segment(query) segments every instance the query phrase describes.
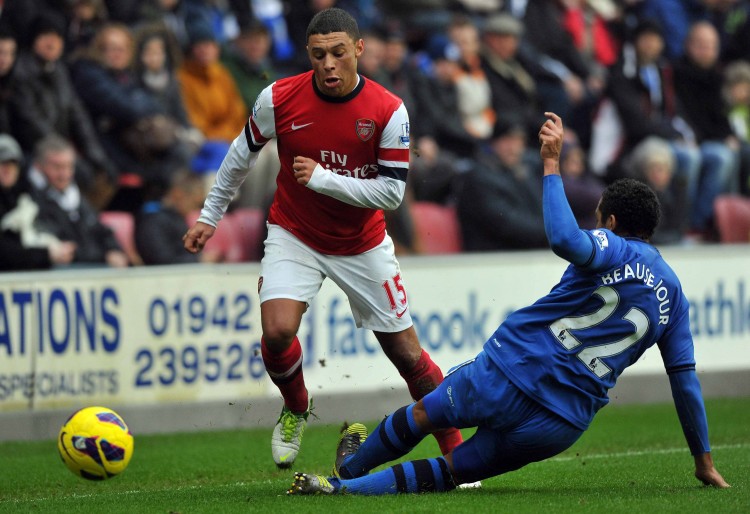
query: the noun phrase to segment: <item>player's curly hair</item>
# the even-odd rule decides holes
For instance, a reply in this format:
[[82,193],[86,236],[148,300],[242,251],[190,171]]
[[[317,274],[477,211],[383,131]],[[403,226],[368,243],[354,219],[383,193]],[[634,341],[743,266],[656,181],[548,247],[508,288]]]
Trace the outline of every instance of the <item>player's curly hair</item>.
[[319,12],[314,16],[307,27],[306,36],[307,41],[311,35],[318,34],[327,34],[335,32],[346,32],[355,42],[361,38],[357,22],[349,13],[339,8],[330,8]]
[[661,211],[659,200],[654,192],[647,184],[634,179],[626,178],[618,180],[607,187],[603,193],[599,207],[601,214],[602,220],[606,220],[610,215],[614,214],[616,221],[615,233],[622,236],[634,236],[646,240],[650,239],[660,221]]

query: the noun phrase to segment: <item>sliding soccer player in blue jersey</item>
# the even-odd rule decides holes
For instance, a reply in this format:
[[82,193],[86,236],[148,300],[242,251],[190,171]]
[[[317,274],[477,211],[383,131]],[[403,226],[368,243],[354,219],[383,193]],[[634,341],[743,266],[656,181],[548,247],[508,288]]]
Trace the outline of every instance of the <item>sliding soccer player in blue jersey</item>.
[[[563,137],[562,120],[549,112],[539,134],[544,170],[543,196],[545,228],[553,252],[571,263],[551,293],[508,317],[485,344],[482,352],[474,359],[453,369],[439,387],[416,403],[399,409],[380,423],[369,439],[364,426],[356,423],[345,430],[339,444],[333,477],[297,473],[288,494],[383,494],[448,491],[460,484],[484,480],[554,456],[570,447],[588,427],[597,411],[608,402],[607,391],[614,386],[618,376],[654,344],[658,346],[668,375],[677,412],[695,464],[695,476],[706,485],[730,487],[713,465],[709,444],[706,413],[696,372],[687,301],[677,276],[648,241],[658,223],[661,208],[655,195],[645,184],[626,178],[607,187],[597,209],[597,229],[589,231],[579,229],[566,199],[558,169]],[[369,475],[373,468],[406,454],[431,431],[450,426],[461,428],[478,427],[475,435],[443,457],[406,462]]]

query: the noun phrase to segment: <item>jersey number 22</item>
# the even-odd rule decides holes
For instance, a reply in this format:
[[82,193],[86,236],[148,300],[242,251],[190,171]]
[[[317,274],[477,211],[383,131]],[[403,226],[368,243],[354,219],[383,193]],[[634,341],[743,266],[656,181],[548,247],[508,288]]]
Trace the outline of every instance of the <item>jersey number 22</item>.
[[[592,293],[603,300],[603,305],[593,312],[585,315],[562,318],[552,323],[549,327],[557,340],[568,350],[572,350],[585,343],[585,330],[606,323],[616,309],[620,301],[620,296],[614,288],[609,286],[601,286]],[[636,307],[632,307],[622,318],[633,325],[633,332],[618,341],[587,347],[578,352],[577,356],[588,369],[600,378],[608,374],[612,370],[601,360],[621,353],[639,341],[647,333],[649,326],[649,320],[645,313]],[[580,332],[577,338],[572,331]]]

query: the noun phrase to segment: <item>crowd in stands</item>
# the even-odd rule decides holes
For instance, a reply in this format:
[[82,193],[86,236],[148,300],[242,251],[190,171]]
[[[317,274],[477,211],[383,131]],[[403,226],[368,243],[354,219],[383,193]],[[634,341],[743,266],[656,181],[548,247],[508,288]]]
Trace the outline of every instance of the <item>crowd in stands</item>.
[[[182,250],[181,236],[195,216],[231,141],[242,131],[258,93],[276,79],[310,69],[304,43],[307,24],[316,11],[335,6],[346,9],[358,20],[366,46],[358,71],[402,97],[410,116],[412,159],[405,202],[386,218],[400,254],[425,253],[424,232],[416,229],[412,205],[426,202],[446,207],[457,219],[462,252],[546,248],[541,205],[541,167],[536,140],[546,110],[561,115],[567,126],[561,168],[566,192],[581,227],[593,228],[596,205],[605,184],[627,175],[649,183],[661,200],[664,216],[652,242],[660,246],[719,241],[713,203],[722,195],[750,196],[750,0],[213,0],[0,0],[0,270],[39,269],[62,266],[115,266],[226,261],[230,252],[218,242],[198,258]],[[229,210],[266,212],[272,198],[278,162],[270,142]],[[102,213],[125,212],[133,219],[133,249],[127,249]],[[258,259],[256,247],[239,252],[240,259]],[[258,227],[242,227],[237,216],[232,229],[258,234]]]

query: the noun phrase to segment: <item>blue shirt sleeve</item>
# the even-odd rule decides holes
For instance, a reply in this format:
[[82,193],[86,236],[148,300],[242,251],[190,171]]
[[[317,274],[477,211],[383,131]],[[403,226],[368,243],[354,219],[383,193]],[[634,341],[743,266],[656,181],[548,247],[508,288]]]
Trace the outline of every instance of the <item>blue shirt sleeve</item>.
[[695,370],[688,369],[669,374],[669,378],[675,405],[683,431],[692,455],[697,455],[710,452],[706,414],[700,386]]
[[591,263],[594,256],[595,244],[588,232],[580,229],[570,207],[564,192],[562,178],[558,175],[546,175],[543,180],[543,211],[546,234],[552,250],[555,254],[577,266],[585,266]]

